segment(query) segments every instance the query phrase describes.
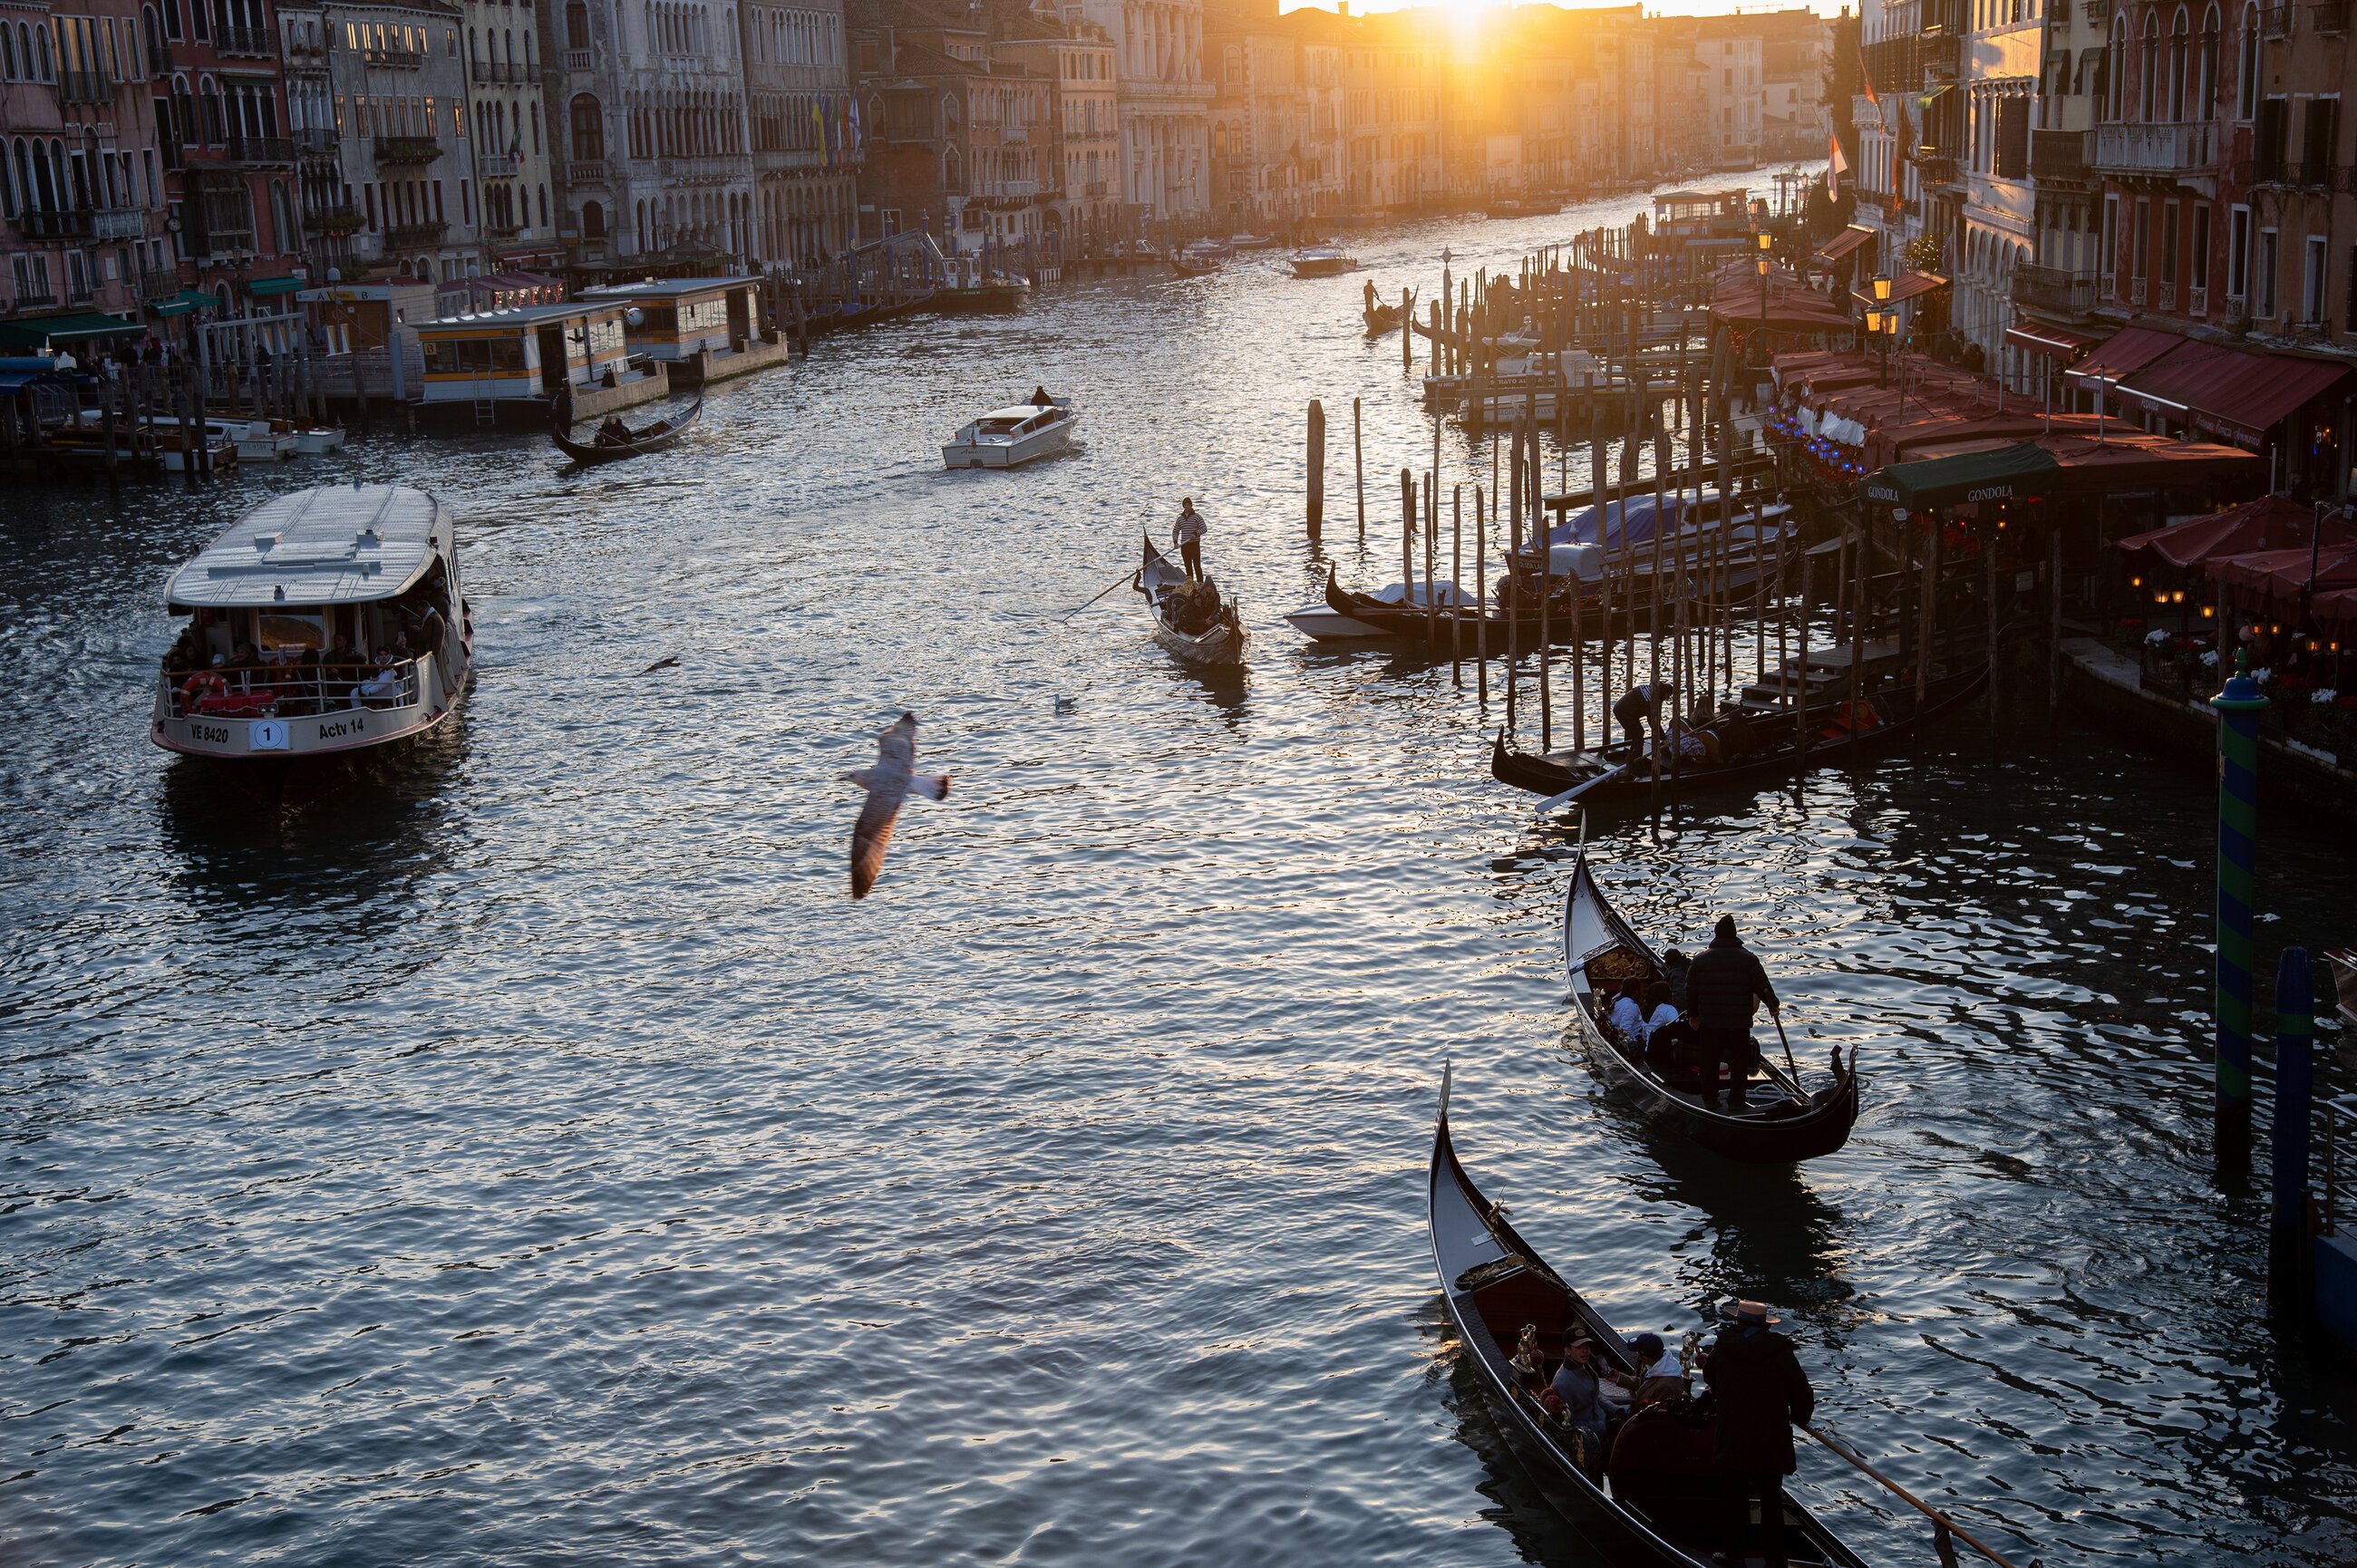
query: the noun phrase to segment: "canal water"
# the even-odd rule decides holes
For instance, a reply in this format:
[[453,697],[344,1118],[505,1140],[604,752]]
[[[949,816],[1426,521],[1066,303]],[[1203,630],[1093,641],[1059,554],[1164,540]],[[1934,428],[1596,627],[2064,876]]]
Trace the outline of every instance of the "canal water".
[[[219,483],[10,492],[0,593],[14,700],[0,711],[0,1539],[21,1563],[1595,1563],[1504,1456],[1451,1353],[1424,1232],[1424,1174],[1441,1069],[1454,1060],[1458,1147],[1479,1180],[1618,1325],[1683,1331],[1738,1294],[1777,1304],[1835,1429],[2018,1562],[2345,1563],[2357,1554],[2351,1380],[2270,1335],[2262,1316],[2263,1195],[2212,1183],[2205,1051],[2212,785],[2089,734],[2049,734],[2033,689],[1860,771],[1593,830],[1603,880],[1646,931],[1690,946],[1731,910],[1769,961],[1812,1072],[1834,1044],[1862,1052],[1868,1108],[1848,1149],[1789,1175],[1720,1166],[1649,1138],[1569,1047],[1553,933],[1570,843],[1486,774],[1489,710],[1442,665],[1308,648],[1282,623],[1333,560],[1346,584],[1396,577],[1395,488],[1370,479],[1373,541],[1358,544],[1348,432],[1359,395],[1372,473],[1430,450],[1394,339],[1361,338],[1356,277],[1297,284],[1264,257],[1207,280],[1082,283],[1009,319],[907,321],[713,396],[702,431],[672,453],[580,474],[529,437],[395,438]],[[457,509],[482,666],[460,721],[370,779],[272,798],[152,748],[145,734],[165,574],[260,496],[324,477],[425,484]],[[1157,650],[1126,590],[1069,619],[1190,494],[1255,639],[1241,676],[1199,676]],[[875,896],[846,898],[851,769],[905,707],[954,794],[909,808]],[[2261,951],[2345,942],[2356,881],[2344,849],[2274,815],[2261,849]],[[1020,475],[942,472],[935,446],[964,416],[1046,383],[1080,400],[1086,449]],[[1354,242],[1384,289],[1486,263],[1634,209],[1626,202],[1532,222],[1423,224]],[[1875,1563],[1932,1561],[1922,1521],[1821,1450],[1804,1449],[1798,1487]],[[1301,527],[1303,413],[1320,397],[1333,430],[1323,554]],[[1487,467],[1452,437],[1451,482]],[[2330,1036],[2327,1087],[2357,1078]]]

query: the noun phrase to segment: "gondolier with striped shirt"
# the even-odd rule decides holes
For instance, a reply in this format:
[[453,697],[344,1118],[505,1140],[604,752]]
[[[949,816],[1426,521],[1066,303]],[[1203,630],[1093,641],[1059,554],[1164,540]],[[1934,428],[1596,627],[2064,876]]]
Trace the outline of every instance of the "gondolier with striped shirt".
[[1184,569],[1189,579],[1201,579],[1200,543],[1206,526],[1204,521],[1193,507],[1191,497],[1182,498],[1182,510],[1174,525],[1171,539],[1179,550]]
[[1637,685],[1623,695],[1614,705],[1613,714],[1626,732],[1632,757],[1643,755],[1646,725],[1650,725],[1655,736],[1660,736],[1660,705],[1676,692],[1674,681],[1662,680]]

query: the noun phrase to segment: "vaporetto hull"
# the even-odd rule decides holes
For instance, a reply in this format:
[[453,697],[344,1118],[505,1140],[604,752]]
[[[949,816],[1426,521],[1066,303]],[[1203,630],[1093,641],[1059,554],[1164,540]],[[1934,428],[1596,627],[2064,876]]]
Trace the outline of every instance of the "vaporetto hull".
[[219,758],[287,761],[341,755],[390,746],[430,732],[458,709],[467,690],[463,660],[455,683],[447,690],[431,657],[416,660],[410,683],[419,699],[389,706],[349,706],[297,716],[235,717],[178,711],[185,705],[169,692],[160,696],[151,736],[158,746],[184,755]]

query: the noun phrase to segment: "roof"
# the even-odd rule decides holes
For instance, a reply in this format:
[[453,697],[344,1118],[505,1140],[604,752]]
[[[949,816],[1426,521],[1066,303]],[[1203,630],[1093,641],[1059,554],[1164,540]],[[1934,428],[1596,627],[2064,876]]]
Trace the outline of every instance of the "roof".
[[2088,359],[2065,372],[2073,379],[2115,382],[2147,365],[2187,340],[2178,336],[2142,328],[2127,328],[2110,338]]
[[500,330],[625,309],[625,300],[606,300],[517,306],[450,317],[414,324],[414,330],[422,334],[443,334]]
[[2190,424],[2197,429],[2255,449],[2263,444],[2266,431],[2314,400],[2341,387],[2356,368],[2350,364],[2284,355],[2263,355],[2234,351],[2234,356],[2194,398]]
[[213,607],[297,607],[371,602],[395,597],[424,577],[441,546],[451,539],[447,514],[433,495],[400,485],[320,486],[283,495],[254,507],[171,576],[167,600],[174,608]]
[[18,319],[0,322],[0,351],[17,349],[38,349],[44,342],[63,344],[119,336],[136,336],[146,330],[141,323],[102,313],[87,312],[65,315]]
[[2053,454],[2030,442],[2017,442],[1985,450],[1887,466],[1862,482],[1864,495],[1872,501],[1920,510],[1985,500],[2026,498],[2047,493],[2060,467]]
[[673,279],[653,279],[632,283],[609,284],[577,291],[577,298],[676,298],[691,294],[761,283],[761,278],[754,274]]

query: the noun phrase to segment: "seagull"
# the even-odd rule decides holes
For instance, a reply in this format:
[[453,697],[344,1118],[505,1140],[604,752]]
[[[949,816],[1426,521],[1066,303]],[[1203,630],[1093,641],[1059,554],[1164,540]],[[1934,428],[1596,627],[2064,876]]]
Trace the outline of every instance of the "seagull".
[[911,793],[934,800],[945,799],[952,784],[950,775],[919,775],[912,772],[917,720],[913,713],[905,714],[879,735],[876,766],[842,774],[840,779],[866,789],[866,798],[854,830],[851,860],[852,896],[856,900],[866,897],[879,874],[900,807]]
[[679,663],[678,656],[673,655],[662,659],[640,672],[641,676],[665,670],[678,667]]

